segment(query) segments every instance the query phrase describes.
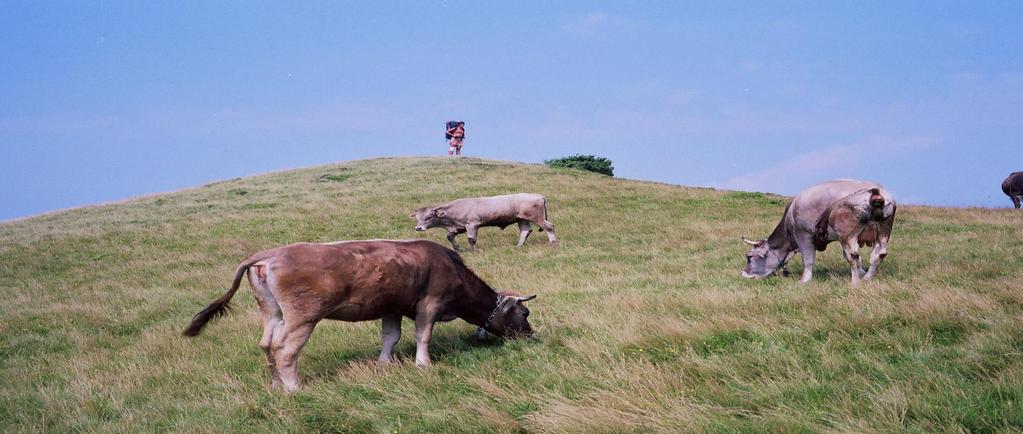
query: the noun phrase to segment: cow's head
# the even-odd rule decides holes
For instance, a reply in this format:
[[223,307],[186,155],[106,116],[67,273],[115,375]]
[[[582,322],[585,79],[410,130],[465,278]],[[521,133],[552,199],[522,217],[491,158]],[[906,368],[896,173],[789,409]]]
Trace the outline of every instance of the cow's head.
[[529,337],[534,333],[527,319],[530,313],[524,302],[533,299],[536,295],[528,296],[508,295],[504,293],[501,298],[493,313],[493,318],[488,320],[488,331],[504,337]]
[[439,217],[443,216],[443,211],[435,208],[422,207],[414,210],[410,217],[416,220],[415,231],[424,231],[435,226]]
[[770,276],[779,268],[783,266],[788,255],[777,250],[770,248],[766,240],[750,240],[744,237],[741,239],[747,244],[751,246],[750,250],[745,254],[747,264],[741,272],[741,276],[745,278],[764,278]]

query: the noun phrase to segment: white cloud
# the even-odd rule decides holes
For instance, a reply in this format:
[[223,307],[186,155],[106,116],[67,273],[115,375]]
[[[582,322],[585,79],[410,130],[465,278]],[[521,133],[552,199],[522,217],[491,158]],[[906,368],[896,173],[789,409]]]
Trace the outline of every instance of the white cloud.
[[144,132],[148,134],[189,133],[207,134],[216,133],[233,135],[256,134],[274,134],[286,136],[301,132],[337,133],[342,132],[372,132],[391,127],[390,119],[406,117],[408,113],[395,113],[399,110],[353,102],[338,101],[318,105],[296,108],[287,108],[263,106],[238,106],[222,107],[210,110],[156,110],[118,115],[71,113],[57,113],[23,117],[0,117],[0,133],[12,133],[33,134],[46,133],[85,134],[92,135],[129,132]]
[[878,158],[889,158],[902,153],[910,153],[930,147],[932,142],[928,139],[918,138],[895,139],[886,137],[876,137],[854,143],[829,146],[784,159],[774,164],[747,174],[731,178],[719,183],[716,187],[726,189],[794,194],[806,187],[827,179],[854,177],[857,172],[861,171],[865,163],[869,163]]
[[589,36],[606,29],[631,27],[640,24],[635,21],[621,17],[608,14],[604,12],[590,12],[581,15],[562,25],[562,31],[578,36]]
[[578,35],[586,35],[591,34],[602,26],[607,24],[609,20],[608,15],[602,12],[591,12],[578,17],[562,26],[562,30]]

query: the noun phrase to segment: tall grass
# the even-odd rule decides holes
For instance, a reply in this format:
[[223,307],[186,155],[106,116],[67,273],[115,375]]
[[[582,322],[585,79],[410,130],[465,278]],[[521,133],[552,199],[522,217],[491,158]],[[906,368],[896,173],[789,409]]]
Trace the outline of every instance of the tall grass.
[[[814,282],[804,285],[782,276],[753,282],[738,278],[744,247],[739,236],[765,236],[780,217],[786,197],[688,188],[610,178],[576,170],[473,159],[377,159],[269,174],[110,205],[84,208],[0,224],[0,431],[22,431],[505,432],[516,431],[1017,431],[1023,429],[1023,214],[1009,210],[900,207],[888,257],[877,280],[850,288],[844,259],[834,246],[819,256]],[[254,251],[291,242],[376,238],[426,238],[445,243],[443,231],[413,233],[409,210],[458,198],[522,191],[546,194],[562,247],[551,249],[542,235],[515,249],[516,230],[481,229],[478,252],[463,254],[468,264],[495,287],[540,295],[530,303],[535,340],[477,342],[471,326],[460,321],[438,325],[431,348],[435,364],[426,370],[413,367],[412,323],[406,320],[396,354],[404,361],[384,368],[374,362],[379,346],[379,323],[321,323],[303,352],[299,369],[306,388],[291,397],[272,391],[257,341],[260,331],[253,297],[239,294],[234,312],[191,340],[179,336],[192,315],[225,290],[236,263]]]

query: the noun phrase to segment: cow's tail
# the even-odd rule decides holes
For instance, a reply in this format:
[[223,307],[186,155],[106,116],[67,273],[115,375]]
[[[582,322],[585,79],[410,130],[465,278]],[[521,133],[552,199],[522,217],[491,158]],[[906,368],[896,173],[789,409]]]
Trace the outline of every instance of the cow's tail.
[[269,258],[274,255],[269,252],[261,252],[247,258],[237,267],[232,285],[228,291],[194,316],[190,324],[182,333],[185,336],[192,337],[197,336],[208,322],[218,317],[226,314],[230,308],[229,302],[239,287],[242,279],[249,267],[258,262]]
[[884,220],[885,200],[878,187],[870,189],[869,203],[871,218],[875,221],[880,221]]

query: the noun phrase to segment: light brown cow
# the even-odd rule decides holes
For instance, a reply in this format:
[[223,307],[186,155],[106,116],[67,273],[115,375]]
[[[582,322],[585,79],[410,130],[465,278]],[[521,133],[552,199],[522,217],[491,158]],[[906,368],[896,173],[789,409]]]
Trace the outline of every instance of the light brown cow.
[[282,387],[289,393],[301,387],[297,372],[298,355],[317,323],[324,318],[351,322],[382,319],[382,349],[378,361],[390,363],[392,350],[401,333],[400,323],[403,316],[415,319],[416,364],[430,365],[428,349],[434,323],[460,318],[496,335],[509,337],[533,335],[527,319],[529,311],[522,303],[536,296],[521,297],[509,292],[497,293],[466,266],[457,253],[430,241],[422,240],[401,241],[371,240],[318,244],[298,243],[259,252],[247,258],[237,267],[231,288],[194,317],[184,336],[196,336],[210,320],[225,313],[246,272],[258,305],[264,327],[259,346],[265,352],[274,387]]
[[[822,214],[817,221],[814,242],[816,250],[823,252],[831,241],[839,241],[851,270],[851,284],[858,284],[861,276],[868,281],[876,275],[878,267],[887,255],[887,247],[894,221],[896,206],[890,195],[882,187],[874,187],[855,192],[831,204]],[[864,271],[861,266],[859,250],[864,244],[872,247],[869,269]]]
[[430,228],[441,227],[448,231],[447,238],[453,249],[460,250],[455,238],[459,233],[467,233],[471,251],[475,249],[478,228],[487,226],[504,228],[516,222],[521,232],[517,246],[522,246],[532,231],[530,223],[536,224],[541,230],[546,232],[550,243],[555,246],[557,242],[553,223],[547,220],[547,201],[544,195],[525,193],[514,194],[486,197],[459,199],[434,207],[416,208],[410,216],[416,220],[415,231],[424,231]]
[[[887,254],[887,245],[894,219],[896,204],[891,195],[875,182],[846,179],[839,179],[822,183],[803,190],[787,206],[781,220],[767,239],[757,240],[742,239],[752,247],[745,255],[747,264],[740,274],[746,278],[765,278],[784,268],[786,263],[798,252],[802,256],[803,272],[801,282],[809,282],[812,278],[816,251],[822,251],[830,241],[842,240],[845,253],[851,267],[855,264],[852,281],[857,284],[861,275],[868,279],[875,276],[878,266]],[[858,248],[861,240],[866,245],[868,238],[873,248],[869,270],[863,271],[859,266]],[[857,244],[855,249],[850,249],[850,244]]]

